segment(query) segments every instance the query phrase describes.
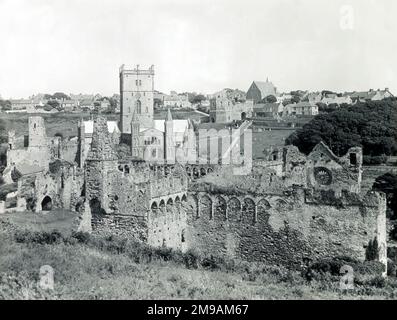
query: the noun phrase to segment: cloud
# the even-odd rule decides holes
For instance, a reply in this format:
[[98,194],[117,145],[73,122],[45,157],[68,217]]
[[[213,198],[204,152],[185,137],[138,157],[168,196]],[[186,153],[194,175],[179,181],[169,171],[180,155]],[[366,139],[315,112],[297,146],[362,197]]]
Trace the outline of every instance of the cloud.
[[247,89],[253,80],[263,80],[268,76],[280,90],[304,89],[317,90],[362,90],[370,88],[388,87],[397,92],[397,80],[393,70],[397,70],[397,61],[393,58],[397,43],[394,36],[397,30],[397,22],[394,18],[397,6],[393,1],[350,0],[354,15],[354,30],[341,30],[340,25],[340,9],[347,1],[335,0],[293,0],[247,1],[225,0],[210,1],[186,0],[139,1],[81,0],[0,0],[0,94],[4,97],[25,97],[37,92],[79,92],[111,94],[118,91],[118,67],[122,64],[148,66],[154,63],[156,74],[155,83],[156,89],[167,92],[171,90],[213,92],[225,87]]

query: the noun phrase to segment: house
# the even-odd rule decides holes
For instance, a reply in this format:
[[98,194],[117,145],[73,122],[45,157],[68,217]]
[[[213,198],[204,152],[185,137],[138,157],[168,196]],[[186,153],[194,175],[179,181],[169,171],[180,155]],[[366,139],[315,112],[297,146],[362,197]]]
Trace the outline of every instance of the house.
[[78,107],[78,101],[76,100],[66,100],[64,99],[59,101],[58,100],[60,108],[64,110],[66,112],[73,112],[76,107]]
[[284,108],[283,116],[294,116],[298,115],[303,116],[313,116],[318,114],[318,107],[316,104],[309,102],[298,102],[300,103],[295,103],[286,105]]
[[252,117],[254,103],[250,100],[243,102],[236,102],[232,100],[225,97],[220,97],[218,98],[212,98],[210,101],[210,121],[218,123],[228,123],[234,121],[244,120],[247,118]]
[[79,101],[88,100],[94,101],[94,95],[90,94],[81,94],[82,93],[75,95],[76,94],[71,94],[69,95],[71,99],[71,100],[75,100]]
[[383,89],[385,90],[379,90],[381,89],[376,90],[370,89],[369,91],[357,92],[346,92],[342,95],[345,97],[349,95],[353,102],[355,102],[377,101],[382,100],[386,98],[393,97],[395,96],[390,92],[388,88]]
[[280,116],[283,114],[284,108],[283,104],[278,102],[276,103],[270,103],[258,104],[254,105],[253,110],[253,117],[275,117]]
[[337,97],[324,97],[321,101],[321,103],[323,103],[327,105],[333,104],[337,104],[339,106],[343,104],[352,104],[353,101],[352,101],[351,97],[347,96],[343,96],[341,97],[335,96]]
[[246,99],[246,93],[238,89],[234,89],[226,88],[213,94],[208,95],[208,99],[219,98],[226,98],[232,100],[236,102],[244,102]]
[[385,99],[385,98],[394,97],[394,95],[390,92],[388,88],[383,89],[385,90],[380,90],[378,89],[375,94],[371,99],[373,101],[377,101]]
[[94,108],[94,101],[90,99],[85,99],[80,101],[79,106],[81,109],[85,109],[94,110],[95,106]]
[[11,105],[11,110],[14,111],[25,110],[29,107],[34,106],[34,102],[30,99],[12,99],[11,101],[10,99]]
[[322,96],[321,92],[311,92],[307,94],[307,95],[302,99],[306,101],[306,100],[312,103],[317,103],[321,101],[322,100]]
[[286,101],[291,101],[292,97],[293,96],[289,93],[283,93],[277,96],[276,97],[278,103],[280,103]]
[[178,94],[174,91],[170,91],[170,95],[164,95],[163,98],[163,106],[165,107],[184,108],[189,108],[191,107],[191,103],[189,102],[188,95],[186,94]]
[[98,107],[99,110],[101,111],[105,111],[109,110],[109,109],[111,105],[109,100],[107,99],[103,99],[100,103]]
[[270,95],[277,96],[277,90],[275,86],[267,79],[266,82],[258,81],[254,81],[249,88],[246,95],[246,99],[249,100],[253,100],[254,105],[266,97]]

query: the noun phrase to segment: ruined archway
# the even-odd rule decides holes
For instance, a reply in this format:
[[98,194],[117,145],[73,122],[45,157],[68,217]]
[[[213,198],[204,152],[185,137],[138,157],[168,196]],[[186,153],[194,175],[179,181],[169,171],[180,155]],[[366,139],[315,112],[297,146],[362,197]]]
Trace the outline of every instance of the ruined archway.
[[233,222],[238,222],[240,221],[241,207],[241,203],[238,199],[233,197],[234,198],[231,198],[227,204],[227,212],[228,220]]
[[242,209],[242,218],[243,222],[251,223],[255,221],[255,203],[252,199],[248,198],[245,198],[243,202]]
[[198,168],[196,167],[194,167],[193,170],[193,174],[194,178],[199,178],[200,173],[199,172]]
[[173,202],[172,198],[169,198],[166,204],[166,209],[168,213],[172,213],[173,211]]
[[246,116],[247,117],[245,112],[242,112],[241,115],[241,120],[246,120]]
[[151,206],[151,211],[153,215],[157,215],[158,211],[158,206],[156,202],[154,201]]
[[160,212],[163,213],[165,212],[165,201],[163,200],[161,200],[159,204]]
[[176,196],[175,200],[174,204],[175,202],[175,209],[178,214],[181,212],[181,201],[179,196]]
[[227,207],[226,201],[223,197],[218,195],[218,196],[215,197],[214,204],[214,219],[220,220],[224,220],[223,221],[227,219],[227,215],[226,211]]
[[201,168],[200,171],[200,176],[204,176],[208,173],[207,172],[205,168]]
[[90,200],[89,205],[90,203],[91,214],[94,216],[102,215],[105,214],[104,208],[103,210],[100,201],[96,198],[94,198]]
[[41,203],[41,207],[42,211],[51,211],[52,209],[52,201],[51,197],[47,196],[45,196],[42,201]]
[[257,216],[256,221],[262,222],[263,223],[267,221],[269,215],[268,212],[269,208],[270,210],[270,205],[268,201],[264,199],[262,199],[257,203],[257,207],[256,212],[257,210],[256,218]]
[[188,166],[187,168],[186,166],[186,171],[188,176],[191,177],[192,175],[192,168]]
[[199,205],[200,211],[200,216],[204,216],[210,218],[212,218],[212,201],[210,197],[206,194],[201,197],[200,198],[200,207]]

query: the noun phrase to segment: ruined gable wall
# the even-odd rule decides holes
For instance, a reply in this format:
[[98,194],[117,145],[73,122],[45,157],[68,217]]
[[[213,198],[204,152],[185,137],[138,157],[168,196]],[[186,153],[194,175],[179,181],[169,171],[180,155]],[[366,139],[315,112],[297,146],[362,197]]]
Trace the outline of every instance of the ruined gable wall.
[[66,140],[62,142],[60,146],[60,158],[73,164],[73,163],[77,162],[78,158],[78,152],[79,150],[78,145],[78,141],[76,140]]
[[385,197],[377,193],[370,193],[361,203],[353,199],[344,198],[344,205],[339,207],[334,204],[334,200],[328,202],[320,198],[307,197],[302,189],[283,196],[267,195],[252,197],[233,195],[225,196],[221,194],[215,197],[205,193],[189,196],[187,219],[188,226],[187,237],[187,246],[209,254],[230,257],[250,261],[262,261],[272,264],[300,268],[307,262],[321,258],[341,256],[350,256],[361,260],[365,259],[365,246],[376,237],[382,248],[381,256],[385,256],[386,236],[384,229],[385,207]]
[[[324,144],[320,144],[315,147],[311,153],[307,156],[299,152],[298,148],[294,146],[289,146],[285,148],[283,158],[284,166],[283,170],[285,186],[287,187],[295,185],[324,190],[334,190],[340,193],[344,190],[357,193],[360,193],[362,156],[361,148],[351,148],[345,156],[341,157],[336,157]],[[356,164],[352,164],[350,158],[351,153],[355,153]]]

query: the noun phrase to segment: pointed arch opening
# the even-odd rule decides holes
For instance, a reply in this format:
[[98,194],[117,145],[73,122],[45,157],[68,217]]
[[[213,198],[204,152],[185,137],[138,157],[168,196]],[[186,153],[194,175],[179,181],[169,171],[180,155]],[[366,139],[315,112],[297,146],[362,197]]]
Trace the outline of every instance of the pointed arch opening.
[[204,195],[200,197],[200,216],[208,217],[208,218],[212,219],[212,201],[210,197],[206,194],[204,194]]
[[224,221],[227,220],[227,214],[226,209],[227,211],[227,205],[226,201],[223,197],[218,195],[218,196],[215,197],[214,206],[214,219],[220,220]]
[[47,196],[45,196],[42,201],[41,204],[42,211],[50,211],[52,210],[52,206],[53,206],[51,197]]
[[240,221],[241,207],[241,201],[234,197],[230,199],[227,204],[227,212],[228,220],[234,222],[238,222]]

